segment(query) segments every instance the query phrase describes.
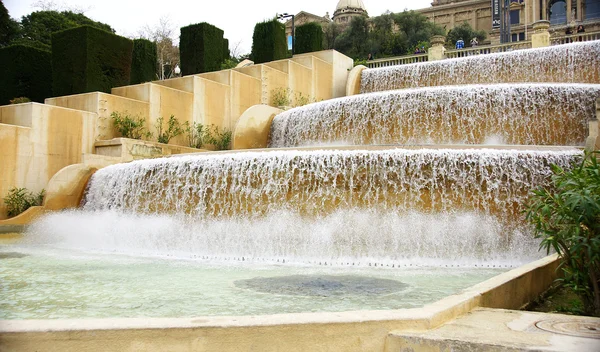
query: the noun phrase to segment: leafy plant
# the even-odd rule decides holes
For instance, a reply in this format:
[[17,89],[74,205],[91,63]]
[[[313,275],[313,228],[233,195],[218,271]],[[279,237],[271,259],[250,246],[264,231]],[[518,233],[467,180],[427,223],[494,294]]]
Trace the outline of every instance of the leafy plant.
[[157,141],[160,143],[168,144],[171,139],[176,137],[184,133],[184,129],[174,115],[171,115],[167,123],[167,128],[168,129],[164,130],[163,125],[164,125],[164,121],[163,117],[159,117],[156,122],[155,127],[157,131]]
[[137,115],[132,116],[127,113],[127,110],[123,113],[114,111],[116,112],[111,113],[111,117],[114,125],[117,130],[122,137],[136,139],[149,138],[152,136],[151,132],[145,131],[145,119]]
[[230,148],[232,137],[232,131],[226,128],[221,129],[217,126],[211,125],[206,128],[205,133],[205,139],[206,143],[214,146],[216,150],[229,150]]
[[18,97],[11,100],[10,99],[10,104],[18,104],[31,102],[31,100],[29,98],[25,97]]
[[193,148],[197,148],[198,149],[203,147],[205,143],[206,131],[205,126],[200,123],[194,122],[191,124],[187,121],[183,124],[184,128],[184,132],[187,134],[188,140],[188,145]]
[[271,99],[273,106],[280,107],[286,106],[290,106],[291,104],[291,98],[290,100],[291,90],[288,88],[277,88],[272,90],[271,95]]
[[3,199],[5,204],[7,208],[7,216],[12,217],[18,215],[22,213],[28,209],[33,206],[38,206],[42,205],[45,194],[45,190],[42,190],[38,193],[34,193],[29,191],[25,188],[17,188],[15,187],[10,189],[8,195]]
[[552,166],[554,174],[552,177],[553,189],[538,189],[534,191],[527,208],[527,218],[535,227],[536,238],[542,238],[541,247],[548,252],[553,249],[558,253],[563,277],[559,279],[581,297],[586,313],[591,315],[600,316],[600,169],[596,156],[598,152],[587,154],[579,166],[569,172],[557,166]]

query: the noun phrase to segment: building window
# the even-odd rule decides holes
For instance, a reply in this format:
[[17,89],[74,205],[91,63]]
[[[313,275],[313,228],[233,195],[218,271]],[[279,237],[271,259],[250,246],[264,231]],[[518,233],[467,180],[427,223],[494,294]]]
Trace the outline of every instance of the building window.
[[595,19],[600,18],[600,0],[586,0],[585,5],[585,19]]
[[516,25],[520,23],[520,10],[511,10],[510,13],[510,24],[512,25]]
[[549,16],[549,20],[552,26],[553,25],[566,24],[566,2],[561,0],[554,2],[550,8]]

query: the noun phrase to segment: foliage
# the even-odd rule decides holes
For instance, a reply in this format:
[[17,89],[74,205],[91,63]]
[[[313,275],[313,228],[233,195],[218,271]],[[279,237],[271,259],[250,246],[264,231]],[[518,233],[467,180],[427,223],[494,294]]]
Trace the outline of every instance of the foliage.
[[195,122],[191,124],[187,121],[183,124],[184,128],[184,132],[187,134],[188,140],[188,144],[190,147],[199,149],[203,147],[205,143],[206,132],[205,125]]
[[237,67],[237,66],[239,63],[239,61],[237,59],[233,58],[228,58],[230,59],[225,59],[223,63],[221,65],[221,70],[231,69]]
[[164,123],[163,117],[159,117],[156,122],[155,127],[157,131],[157,141],[160,143],[168,144],[171,139],[176,137],[184,133],[184,128],[172,114],[167,122],[167,127],[166,131],[163,127]]
[[206,144],[213,145],[216,150],[229,150],[231,145],[232,137],[232,131],[226,128],[221,129],[217,126],[213,125],[210,125],[205,128],[206,133],[205,138]]
[[251,59],[256,64],[283,59],[287,57],[288,53],[285,31],[285,26],[275,19],[273,19],[268,21],[257,23],[254,28]]
[[112,33],[116,32],[109,25],[99,22],[94,21],[82,14],[69,11],[38,11],[22,17],[21,22],[21,35],[24,41],[36,42],[47,50],[50,50],[52,33],[82,26],[88,26]]
[[180,45],[179,44],[182,74],[187,75],[208,72],[219,70],[226,57],[224,51],[225,43],[222,30],[206,22],[187,26],[181,28]]
[[460,39],[464,41],[465,47],[469,47],[472,45],[470,43],[472,38],[476,37],[479,43],[481,43],[486,39],[487,35],[485,30],[475,31],[468,22],[463,22],[449,31],[446,38],[446,44],[450,46],[454,46],[456,42]]
[[333,22],[329,22],[324,29],[324,49],[334,49],[334,44],[337,37],[341,34],[342,30],[340,26]]
[[368,60],[359,59],[355,59],[354,62],[354,66],[358,66],[361,65],[366,66],[368,62],[366,61]]
[[31,100],[27,97],[17,97],[15,98],[10,100],[10,104],[18,104],[31,102]]
[[83,26],[58,32],[52,34],[52,57],[53,95],[58,96],[98,91],[109,93],[113,87],[124,86],[130,84],[133,42],[126,38],[89,26]]
[[278,89],[273,89],[271,92],[271,103],[273,106],[278,107],[291,106],[291,98],[290,100],[291,90],[288,88],[276,88]]
[[38,206],[42,205],[45,193],[45,190],[42,190],[38,193],[34,193],[29,191],[25,188],[15,188],[10,188],[8,195],[3,199],[5,204],[7,208],[7,213],[8,217],[12,217],[18,215],[22,213],[28,209],[33,206]]
[[180,63],[180,59],[179,48],[173,44],[173,40],[175,29],[167,15],[160,18],[158,23],[152,26],[148,25],[144,26],[138,33],[138,37],[153,41],[156,45],[157,53],[156,78],[160,80],[172,77],[174,73],[172,69],[166,70],[167,65],[172,68],[173,68]]
[[416,47],[424,46],[427,48],[431,36],[445,33],[443,28],[429,21],[427,17],[414,11],[404,11],[400,13],[388,13],[372,18],[368,21],[363,17],[354,17],[347,28],[340,34],[335,34],[336,26],[331,26],[325,30],[326,42],[330,41],[332,37],[335,38],[334,48],[339,51],[355,59],[367,59],[369,52],[377,58],[409,54],[413,54]]
[[557,166],[553,166],[553,174],[552,180],[554,189],[538,189],[534,191],[527,209],[527,218],[535,227],[536,238],[542,238],[541,247],[549,252],[552,248],[560,256],[560,268],[563,274],[562,282],[580,296],[584,304],[585,309],[588,314],[600,316],[600,166],[596,158],[597,152],[587,155],[580,165],[569,171],[563,169]]
[[191,125],[187,121],[184,125],[184,130],[187,134],[189,146],[193,148],[201,148],[208,145],[212,145],[217,150],[226,150],[230,149],[232,137],[232,131],[225,128],[221,130],[218,126],[212,125],[206,126],[200,123],[193,122]]
[[9,45],[12,41],[18,37],[19,31],[19,26],[17,22],[9,16],[8,11],[2,2],[0,0],[0,48]]
[[50,52],[37,49],[32,47],[20,45],[12,45],[4,48],[0,48],[0,82],[0,105],[8,104],[10,100],[16,97],[29,97],[32,101],[41,102],[52,95],[52,80],[51,57]]
[[132,59],[130,79],[130,84],[137,84],[151,81],[155,78],[157,62],[157,48],[155,43],[145,39],[134,39],[133,42]]
[[125,138],[138,139],[146,138],[150,138],[152,134],[145,130],[145,123],[146,119],[136,115],[133,116],[127,113],[127,110],[123,113],[115,111],[111,113],[111,117],[113,120],[113,124],[121,136]]
[[323,46],[324,38],[323,29],[319,23],[315,22],[310,22],[296,27],[295,50],[294,50],[296,54],[299,54],[323,50]]

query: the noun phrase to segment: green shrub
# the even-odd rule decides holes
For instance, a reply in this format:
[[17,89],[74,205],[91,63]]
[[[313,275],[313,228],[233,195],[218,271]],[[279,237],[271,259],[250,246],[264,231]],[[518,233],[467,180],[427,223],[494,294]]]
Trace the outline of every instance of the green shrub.
[[184,131],[187,135],[188,139],[188,144],[190,147],[199,149],[203,147],[205,143],[205,139],[207,130],[205,128],[203,124],[198,123],[194,122],[191,125],[187,120],[184,125]]
[[0,49],[0,91],[0,105],[4,105],[9,104],[10,100],[16,97],[28,97],[32,100],[38,102],[44,102],[44,99],[52,96],[52,75],[51,54],[50,52],[23,45],[13,45]]
[[273,89],[271,92],[271,101],[272,105],[276,107],[280,107],[291,106],[291,98],[290,100],[291,90],[288,88],[276,88],[278,89]]
[[320,24],[314,22],[310,22],[296,27],[295,33],[296,35],[295,42],[295,46],[294,53],[299,54],[313,52],[323,50],[323,30]]
[[12,217],[18,215],[22,213],[28,209],[33,206],[38,206],[42,205],[45,194],[45,190],[42,190],[38,193],[34,193],[29,191],[25,188],[15,188],[10,188],[8,195],[3,199],[5,204],[7,208],[7,213],[8,217]]
[[206,144],[213,145],[216,150],[229,150],[230,148],[232,137],[232,131],[225,128],[221,130],[218,126],[211,125],[204,129],[206,130],[205,138]]
[[225,38],[223,40],[223,58],[226,59],[230,59],[231,57],[229,47],[229,40]]
[[127,138],[136,139],[149,138],[153,135],[149,132],[145,131],[145,118],[136,115],[134,116],[129,115],[126,111],[123,113],[114,111],[116,112],[111,113],[111,117],[114,125],[117,130],[122,137]]
[[53,95],[58,96],[98,91],[109,93],[113,87],[129,85],[131,71],[133,42],[126,38],[88,26],[82,26],[58,32],[52,34],[52,51]]
[[527,218],[535,227],[536,238],[542,238],[541,247],[548,252],[552,249],[558,253],[560,260],[560,267],[563,275],[560,280],[581,297],[586,313],[591,315],[600,316],[600,167],[596,158],[597,152],[586,156],[579,166],[569,172],[557,166],[553,166],[554,174],[552,178],[553,189],[538,189],[534,191],[527,208]]
[[130,84],[137,84],[151,81],[156,78],[157,66],[157,48],[155,43],[145,39],[135,39],[133,41],[132,62],[131,67]]
[[201,23],[187,26],[181,28],[180,41],[180,51],[181,69],[183,75],[189,75],[220,70],[221,64],[226,57],[224,51],[225,41],[222,30],[208,23]]
[[10,99],[10,104],[19,104],[31,102],[31,100],[29,98],[25,97],[18,97],[11,100]]
[[155,127],[157,131],[157,141],[160,143],[168,144],[171,139],[176,137],[184,133],[184,129],[174,115],[172,114],[167,122],[167,129],[165,130],[163,126],[164,124],[164,120],[162,116],[157,119]]
[[275,19],[273,20],[257,23],[254,28],[252,48],[251,58],[256,64],[283,59],[287,57],[288,55],[287,45],[284,25]]

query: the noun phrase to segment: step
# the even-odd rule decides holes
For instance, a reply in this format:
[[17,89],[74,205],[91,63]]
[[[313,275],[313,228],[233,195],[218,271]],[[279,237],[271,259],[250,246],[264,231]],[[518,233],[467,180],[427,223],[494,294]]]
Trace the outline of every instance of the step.
[[400,351],[543,351],[564,351],[595,352],[600,351],[600,318],[596,318],[509,310],[481,308],[476,309],[458,318],[435,329],[424,332],[416,332],[394,331],[389,334],[385,352]]

